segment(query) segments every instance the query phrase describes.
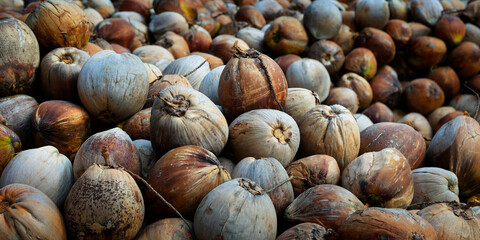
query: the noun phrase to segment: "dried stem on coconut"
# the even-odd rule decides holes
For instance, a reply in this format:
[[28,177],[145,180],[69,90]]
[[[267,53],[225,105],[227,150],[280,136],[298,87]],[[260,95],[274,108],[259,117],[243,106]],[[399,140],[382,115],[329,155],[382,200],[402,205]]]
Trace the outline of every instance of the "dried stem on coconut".
[[188,227],[193,237],[194,236],[195,236],[193,229],[190,224],[174,206],[172,205],[161,195],[144,179],[140,176],[127,169],[120,165],[112,164],[110,161],[110,155],[107,148],[104,146],[102,149],[102,155],[105,160],[107,166],[118,170],[122,170],[133,176],[131,177],[141,182],[148,188],[159,198],[170,208],[183,220]]

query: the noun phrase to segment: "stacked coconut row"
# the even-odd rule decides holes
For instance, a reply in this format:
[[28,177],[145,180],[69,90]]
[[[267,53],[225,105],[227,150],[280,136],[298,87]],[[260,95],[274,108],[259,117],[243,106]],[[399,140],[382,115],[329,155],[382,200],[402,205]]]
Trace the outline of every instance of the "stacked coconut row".
[[480,234],[480,115],[479,110],[480,74],[480,1],[434,0],[362,0],[354,1],[266,0],[262,1],[172,0],[102,0],[72,1],[48,0],[44,1],[0,1],[0,70],[0,213],[6,220],[0,226],[0,239],[218,239],[476,239]]

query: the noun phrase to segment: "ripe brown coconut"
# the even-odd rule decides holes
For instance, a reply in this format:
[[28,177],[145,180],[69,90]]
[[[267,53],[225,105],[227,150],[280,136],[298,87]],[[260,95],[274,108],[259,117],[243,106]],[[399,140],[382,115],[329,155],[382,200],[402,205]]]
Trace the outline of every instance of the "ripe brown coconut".
[[88,168],[84,175],[78,179],[72,187],[65,202],[64,217],[67,229],[71,239],[133,239],[139,231],[143,221],[145,212],[143,198],[140,190],[137,184],[130,174],[123,170],[96,164]]
[[41,103],[32,115],[32,122],[35,144],[38,147],[49,145],[56,147],[60,153],[72,160],[74,159],[76,153],[82,144],[90,135],[90,118],[88,112],[78,105],[62,100],[51,100]]
[[0,216],[2,220],[0,227],[0,237],[3,239],[40,239],[63,240],[67,240],[67,234],[61,212],[60,212],[55,204],[49,197],[39,190],[33,187],[23,184],[10,184],[0,189],[0,195],[1,211]]
[[435,26],[435,35],[444,40],[447,45],[452,46],[458,45],[463,39],[466,33],[466,28],[464,22],[458,17],[454,15],[447,14],[443,14],[438,20],[437,24]]
[[480,47],[476,44],[472,42],[463,42],[454,49],[451,52],[448,57],[448,61],[452,67],[456,72],[460,78],[470,78],[474,76],[479,73],[480,69]]
[[336,161],[334,158],[328,155],[318,154],[303,158],[293,162],[286,167],[286,170],[289,176],[299,177],[291,180],[295,196],[297,196],[305,191],[309,188],[317,185],[324,184],[338,184],[340,177],[340,170]]
[[269,48],[276,53],[281,55],[286,54],[298,54],[302,53],[307,45],[308,41],[308,37],[306,31],[304,27],[300,21],[293,17],[285,16],[277,18],[270,23],[270,27],[265,32],[264,40]]
[[386,105],[383,103],[379,102],[375,102],[363,111],[363,114],[367,116],[373,123],[388,122],[392,122],[395,120],[393,111]]
[[427,116],[437,108],[443,105],[445,99],[445,95],[443,91],[439,85],[434,81],[430,79],[426,78],[418,78],[408,83],[403,93],[408,109],[413,112],[417,112]]
[[430,224],[419,216],[403,209],[393,208],[381,208],[373,207],[357,211],[348,217],[341,225],[338,231],[341,239],[357,240],[374,239],[400,239],[415,240],[419,239],[426,240],[436,240],[437,238],[436,233],[431,224]]
[[406,21],[398,19],[390,19],[384,29],[384,31],[390,35],[395,43],[396,47],[396,48],[400,48],[406,45],[410,41],[413,32],[411,27]]
[[347,73],[343,75],[339,81],[337,81],[337,87],[346,87],[352,89],[356,94],[358,98],[359,106],[358,104],[358,109],[364,109],[368,107],[371,103],[373,98],[373,94],[371,86],[367,80],[359,75],[355,73],[351,72],[352,73]]
[[82,50],[88,42],[90,35],[90,23],[88,22],[82,9],[72,2],[57,0],[48,0],[41,3],[27,18],[25,22],[30,27],[37,37],[40,44],[49,48],[68,47],[75,47]]
[[289,205],[285,211],[284,217],[287,221],[296,222],[311,222],[319,224],[326,228],[330,228],[337,230],[343,220],[356,211],[364,208],[363,203],[353,194],[344,188],[336,185],[327,184],[323,184],[310,188],[301,194]]
[[311,45],[308,51],[307,57],[315,59],[321,62],[326,68],[330,75],[334,75],[341,69],[343,65],[345,60],[345,56],[343,51],[341,47],[333,41],[325,40],[319,40]]
[[84,64],[90,57],[87,52],[78,49],[73,47],[69,47],[65,48],[57,48],[49,52],[46,56],[42,58],[40,69],[40,79],[42,86],[42,91],[45,96],[50,99],[53,99],[79,102],[77,82],[80,71]]
[[440,63],[447,51],[446,45],[441,39],[429,36],[420,36],[410,41],[409,45],[409,49],[407,59],[409,65],[413,68],[420,71],[429,69],[435,66]]
[[276,62],[266,55],[251,49],[245,51],[234,45],[234,55],[227,64],[221,75],[218,88],[219,98],[222,107],[228,118],[233,119],[243,113],[251,110],[264,108],[271,109],[283,110],[286,100],[288,86],[286,78],[282,70]]
[[357,113],[357,112],[359,108],[359,99],[355,91],[350,88],[346,87],[337,87],[330,89],[329,96],[323,102],[323,104],[328,105],[333,105],[337,104],[345,107],[346,108],[353,114]]
[[[212,190],[219,185],[231,179],[230,174],[222,167],[214,154],[207,150],[198,146],[190,145],[173,149],[161,157],[155,164],[148,174],[147,182],[183,215],[187,217],[193,216],[197,207],[202,199]],[[159,215],[175,215],[175,212],[162,201],[151,189],[147,189],[145,193],[145,198],[149,206],[148,209]]]
[[461,83],[457,74],[451,67],[447,66],[443,66],[431,70],[428,77],[434,81],[440,86],[443,91],[445,96],[445,100],[447,101],[453,98],[460,91]]
[[394,108],[398,106],[401,102],[402,90],[401,82],[399,80],[398,75],[394,68],[388,65],[387,65],[379,69],[375,77],[370,81],[370,85],[373,93],[373,102],[380,102],[385,104],[389,107]]
[[405,157],[410,165],[411,169],[418,168],[424,162],[426,149],[426,145],[422,135],[409,125],[400,123],[383,122],[381,123],[377,123],[363,130],[360,135],[360,154],[375,151],[379,151],[385,148],[395,148],[401,152]]
[[373,78],[377,72],[377,61],[375,56],[372,51],[366,48],[359,47],[354,49],[345,57],[344,68],[345,70],[356,73],[368,80]]
[[372,51],[375,56],[377,63],[379,67],[383,66],[387,64],[393,60],[395,56],[396,50],[395,44],[393,40],[390,35],[383,31],[372,27],[366,27],[360,32],[358,37],[356,40],[356,46],[366,48]]
[[401,152],[393,148],[386,148],[377,152],[370,152],[363,154],[355,159],[346,167],[342,173],[342,186],[357,196],[361,201],[370,206],[393,208],[405,207],[409,205],[413,199],[414,189],[412,174],[407,161]]
[[467,116],[459,116],[448,122],[441,127],[434,136],[427,151],[427,160],[434,166],[443,168],[455,173],[458,178],[460,192],[459,195],[461,199],[465,199],[480,193],[480,186],[478,183],[480,180],[480,149],[478,144],[480,140],[480,124],[474,119]]

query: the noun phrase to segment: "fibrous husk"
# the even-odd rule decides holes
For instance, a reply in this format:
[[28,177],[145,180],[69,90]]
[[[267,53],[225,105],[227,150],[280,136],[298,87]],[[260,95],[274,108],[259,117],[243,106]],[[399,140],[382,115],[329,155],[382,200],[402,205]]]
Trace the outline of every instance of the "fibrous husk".
[[437,239],[436,233],[433,227],[428,222],[417,215],[403,209],[393,208],[381,208],[373,207],[357,211],[351,215],[343,222],[338,231],[341,239],[361,240],[368,239],[412,239],[433,240]]
[[134,238],[139,231],[144,219],[145,210],[142,194],[137,184],[130,174],[123,170],[113,168],[96,164],[88,168],[84,175],[79,178],[72,187],[65,202],[64,216],[67,229],[71,239],[122,239],[129,240]]
[[229,144],[238,161],[246,157],[254,157],[258,158],[265,157],[271,157],[276,159],[285,167],[292,161],[296,154],[300,143],[300,131],[295,121],[287,114],[278,110],[268,109],[257,109],[245,113],[236,118],[229,126]]
[[436,231],[438,240],[446,240],[475,239],[480,235],[480,216],[476,215],[473,210],[454,202],[449,203],[441,203],[432,205],[425,208],[418,212],[417,215],[418,215],[430,223]]
[[277,218],[274,206],[272,202],[264,190],[256,183],[248,179],[242,178],[237,178],[224,183],[214,189],[205,196],[196,211],[193,222],[195,234],[198,240],[204,240],[217,238],[220,239],[232,239],[241,240],[256,239],[275,240],[277,229]]
[[278,237],[276,240],[284,240],[305,239],[326,240],[331,236],[335,236],[335,233],[330,229],[326,230],[323,226],[315,223],[300,223],[288,229],[280,235]]
[[286,74],[287,81],[290,88],[304,88],[312,91],[317,93],[320,102],[324,101],[328,97],[331,85],[331,80],[327,70],[321,62],[317,60],[308,58],[303,58],[292,63],[288,68]]
[[333,157],[327,155],[317,154],[297,160],[289,164],[286,168],[288,175],[296,177],[296,178],[291,180],[295,196],[297,196],[302,193],[306,190],[317,185],[324,184],[338,184],[340,177],[340,170],[336,161]]
[[424,168],[419,168],[412,171],[413,180],[414,184],[414,195],[412,203],[435,202],[444,201],[453,201],[460,202],[458,195],[459,191],[458,186],[458,180],[457,176],[453,173],[447,170],[439,168],[433,167],[422,167]]
[[220,154],[228,139],[228,125],[226,120],[222,113],[210,99],[199,91],[188,87],[180,86],[171,86],[158,93],[158,97],[154,101],[150,123],[150,139],[157,156],[159,156],[174,148],[187,145],[196,145],[204,148],[210,151],[216,155]]
[[90,23],[88,22],[82,9],[72,2],[60,0],[48,0],[41,3],[33,12],[29,14],[25,22],[30,27],[37,37],[38,41],[44,46],[51,48],[66,47],[74,47],[81,49],[85,47],[90,37]]
[[417,132],[414,128],[406,124],[399,123],[381,122],[382,123],[377,123],[363,130],[360,135],[361,138],[360,143],[360,154],[367,153],[365,152],[379,151],[385,148],[395,148],[400,151],[407,160],[412,170],[421,166],[425,160],[426,144],[421,134]]
[[187,220],[188,224],[183,220],[179,218],[166,218],[157,221],[145,227],[143,231],[138,235],[137,240],[149,240],[153,239],[160,240],[169,240],[177,238],[184,240],[194,240],[191,230],[193,226],[191,222]]
[[320,104],[321,102],[317,93],[313,91],[303,88],[288,88],[287,94],[287,98],[285,106],[285,112],[291,116],[295,120],[298,126],[300,123],[300,121],[303,117],[305,113],[315,106]]
[[40,63],[40,51],[38,42],[33,32],[26,24],[19,20],[14,18],[2,18],[0,21],[0,31],[2,32],[2,36],[0,40],[0,52],[2,53],[0,56],[0,97],[9,96],[16,93],[20,93],[29,91],[35,79],[35,73]]
[[283,72],[277,63],[272,59],[266,55],[252,49],[245,51],[239,47],[235,47],[235,54],[226,65],[221,75],[218,90],[220,103],[228,118],[233,119],[245,112],[256,109],[275,109],[282,110],[285,105],[287,90],[287,81]]
[[187,56],[176,60],[171,63],[162,71],[164,75],[171,74],[176,74],[181,75],[187,78],[192,87],[196,90],[198,90],[201,84],[206,75],[211,71],[210,66],[207,60],[200,56],[190,55],[192,56]]
[[361,155],[351,162],[342,172],[342,186],[353,193],[363,202],[372,206],[392,208],[396,208],[408,206],[412,201],[414,188],[412,174],[409,164],[401,152],[393,148],[386,148],[377,152],[369,152]]
[[331,228],[335,230],[339,227],[343,220],[356,211],[364,208],[363,204],[357,197],[347,190],[337,185],[323,184],[311,188],[299,195],[286,209],[284,218],[289,221],[296,222],[311,222],[319,224],[326,228]]
[[[193,216],[197,207],[202,199],[212,190],[219,185],[227,181],[231,180],[230,174],[222,167],[214,154],[204,148],[192,145],[180,147],[173,149],[162,156],[155,164],[148,174],[147,182],[179,212],[183,215],[189,217]],[[147,189],[145,193],[145,199],[148,205],[148,209],[161,216],[170,215],[175,215],[173,209],[166,205],[151,189]]]
[[300,148],[301,153],[307,156],[315,154],[326,154],[335,158],[341,170],[345,168],[351,161],[357,157],[360,147],[360,132],[356,121],[351,112],[343,106],[339,105],[328,106],[324,105],[317,105],[305,114],[300,124],[301,141]]
[[480,124],[474,119],[467,116],[459,116],[448,122],[441,127],[434,136],[427,151],[427,160],[434,166],[444,168],[454,173],[458,178],[460,194],[461,199],[470,197],[480,193],[480,186],[477,181],[480,181],[480,149],[478,144],[480,140]]

